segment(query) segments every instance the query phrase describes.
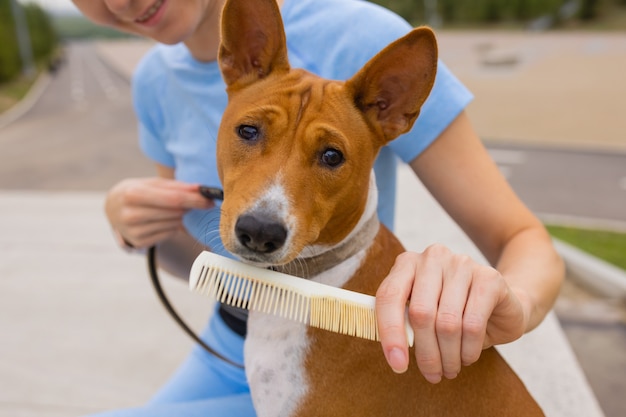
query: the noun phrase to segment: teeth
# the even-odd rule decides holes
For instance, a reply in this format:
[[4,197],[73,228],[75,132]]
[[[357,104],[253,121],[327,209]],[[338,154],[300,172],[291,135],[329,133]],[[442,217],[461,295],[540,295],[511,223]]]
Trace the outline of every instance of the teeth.
[[135,20],[140,23],[147,21],[149,19],[158,11],[162,4],[164,0],[158,0],[144,15],[137,19]]

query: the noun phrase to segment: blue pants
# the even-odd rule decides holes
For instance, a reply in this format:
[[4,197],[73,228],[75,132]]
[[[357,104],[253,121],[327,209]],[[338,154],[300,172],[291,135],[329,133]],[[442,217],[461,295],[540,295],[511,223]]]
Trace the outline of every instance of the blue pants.
[[[111,411],[96,415],[99,417],[220,417],[224,416],[251,417],[256,416],[253,408],[244,370],[233,366],[209,354],[201,346],[196,346],[172,377],[145,406],[131,409]],[[243,364],[243,343],[244,339],[228,328],[216,311],[211,318],[201,337],[207,344],[221,354],[237,363]]]

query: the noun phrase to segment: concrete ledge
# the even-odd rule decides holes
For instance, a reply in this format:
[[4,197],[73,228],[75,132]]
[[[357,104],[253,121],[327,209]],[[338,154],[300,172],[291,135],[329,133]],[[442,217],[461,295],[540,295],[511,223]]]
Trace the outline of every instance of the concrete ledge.
[[626,301],[626,271],[591,255],[557,239],[553,239],[555,247],[564,260],[566,265],[568,276],[587,288],[601,295],[612,298],[620,298]]

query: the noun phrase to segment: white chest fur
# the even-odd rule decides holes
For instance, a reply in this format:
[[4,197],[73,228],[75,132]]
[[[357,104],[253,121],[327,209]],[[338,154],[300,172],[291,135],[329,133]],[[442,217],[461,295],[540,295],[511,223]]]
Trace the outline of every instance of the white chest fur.
[[306,326],[301,323],[257,312],[250,312],[244,351],[246,373],[250,386],[253,403],[258,416],[274,416],[279,417],[292,415],[297,406],[299,401],[307,391],[307,385],[304,373],[304,359],[307,345]]
[[[301,323],[258,312],[251,311],[248,320],[248,329],[244,349],[246,373],[250,386],[253,403],[258,417],[285,417],[293,415],[299,403],[309,390],[309,384],[305,372],[305,361],[308,343],[307,336],[307,326]],[[313,280],[335,286],[342,286],[355,272],[361,264],[366,250],[363,250],[339,265],[316,276]]]

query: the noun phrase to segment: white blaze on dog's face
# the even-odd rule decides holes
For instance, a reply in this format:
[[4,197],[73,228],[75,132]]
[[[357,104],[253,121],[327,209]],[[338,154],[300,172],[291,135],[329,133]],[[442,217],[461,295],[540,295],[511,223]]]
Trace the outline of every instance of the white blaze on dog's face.
[[224,190],[220,231],[225,247],[234,254],[260,265],[275,265],[290,262],[307,246],[333,246],[346,237],[358,222],[364,210],[370,185],[370,173],[376,156],[381,146],[410,129],[433,84],[436,67],[436,44],[431,30],[418,29],[383,50],[348,82],[326,80],[302,70],[290,69],[287,59],[286,43],[279,10],[273,0],[228,0],[222,15],[222,41],[218,60],[228,89],[229,103],[222,119],[217,144],[218,168]]

